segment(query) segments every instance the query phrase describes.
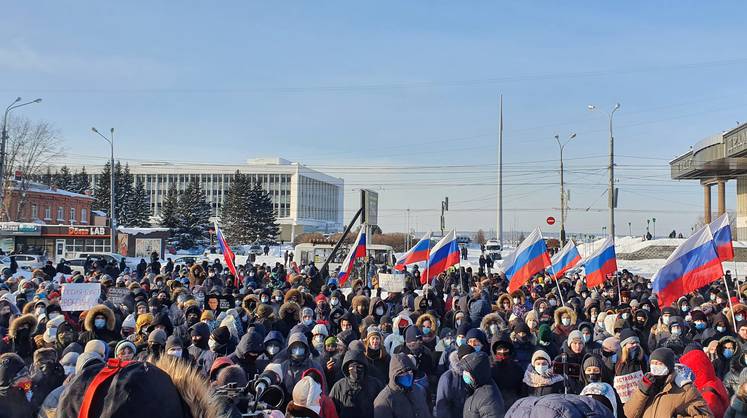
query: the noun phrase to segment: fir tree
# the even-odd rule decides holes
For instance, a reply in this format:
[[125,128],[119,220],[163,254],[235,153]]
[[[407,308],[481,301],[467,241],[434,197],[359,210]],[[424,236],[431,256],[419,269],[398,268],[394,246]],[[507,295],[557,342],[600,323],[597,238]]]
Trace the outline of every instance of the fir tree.
[[72,183],[72,176],[68,167],[64,165],[59,171],[55,173],[53,181],[57,188],[64,190],[71,191]]
[[129,226],[132,220],[131,215],[132,211],[129,206],[133,200],[133,177],[130,172],[128,163],[123,169],[119,161],[117,162],[115,172],[115,212],[118,225]]
[[81,194],[85,194],[90,188],[90,185],[87,173],[84,166],[79,173],[77,172],[73,175],[71,191]]
[[175,235],[175,242],[178,248],[185,249],[191,248],[205,241],[209,224],[209,218],[211,214],[211,208],[202,190],[198,181],[194,178],[189,184],[185,190],[180,196],[177,211],[178,224]]
[[164,198],[161,209],[160,218],[160,225],[163,227],[169,228],[173,234],[179,223],[177,211],[179,204],[178,197],[179,199],[179,194],[176,188],[176,184],[172,182]]
[[127,206],[129,211],[128,218],[128,222],[127,226],[136,227],[150,227],[150,210],[149,197],[142,181],[138,180],[135,188],[132,194],[130,202]]
[[48,165],[47,168],[46,173],[41,176],[40,181],[41,183],[46,185],[48,186],[52,186],[53,178],[53,176],[51,172],[51,169]]
[[110,186],[111,166],[110,162],[107,162],[104,167],[100,175],[94,191],[95,200],[93,206],[94,210],[102,211],[110,215],[110,197],[111,193]]
[[221,210],[221,229],[225,234],[228,241],[233,244],[247,244],[252,242],[256,238],[251,234],[252,227],[250,209],[251,181],[247,176],[237,171],[234,176]]
[[247,204],[248,208],[248,222],[249,234],[255,241],[266,242],[274,242],[279,232],[279,226],[276,220],[276,213],[273,207],[272,199],[270,193],[262,188],[261,184],[258,180],[250,190]]

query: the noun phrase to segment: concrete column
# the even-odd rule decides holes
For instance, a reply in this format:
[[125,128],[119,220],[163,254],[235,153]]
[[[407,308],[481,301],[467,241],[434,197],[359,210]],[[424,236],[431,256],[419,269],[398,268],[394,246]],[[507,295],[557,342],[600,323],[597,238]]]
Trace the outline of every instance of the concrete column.
[[704,224],[708,224],[712,221],[711,216],[712,216],[711,201],[711,184],[707,184],[703,185],[704,189]]
[[737,198],[736,221],[736,240],[747,240],[747,177],[737,177]]
[[725,190],[726,180],[720,180],[717,182],[718,210],[718,215],[720,216],[726,212],[725,204]]

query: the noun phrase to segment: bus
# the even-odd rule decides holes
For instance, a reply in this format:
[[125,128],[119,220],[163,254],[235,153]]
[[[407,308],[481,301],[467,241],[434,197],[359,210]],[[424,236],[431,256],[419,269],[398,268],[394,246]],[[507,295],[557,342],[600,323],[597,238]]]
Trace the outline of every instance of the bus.
[[[295,246],[294,251],[294,259],[299,265],[306,264],[313,261],[317,268],[321,268],[326,259],[330,256],[334,247],[335,243],[303,243]],[[393,266],[394,252],[392,247],[388,245],[374,244],[367,244],[367,256],[372,257],[377,266],[385,265]],[[328,268],[330,272],[334,271],[342,264],[350,249],[350,245],[344,244],[340,246],[334,258],[330,262]]]

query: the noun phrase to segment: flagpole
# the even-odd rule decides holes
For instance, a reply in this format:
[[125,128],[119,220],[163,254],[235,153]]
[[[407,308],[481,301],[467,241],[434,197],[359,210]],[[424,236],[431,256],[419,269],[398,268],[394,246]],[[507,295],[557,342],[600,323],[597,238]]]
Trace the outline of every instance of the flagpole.
[[735,333],[738,333],[737,325],[735,320],[734,315],[733,303],[731,298],[727,280],[726,281],[726,277],[724,274],[723,279],[726,289],[728,299],[730,308],[732,315],[732,321]]
[[563,297],[562,292],[559,286],[559,281],[556,273],[552,264],[551,262],[550,268],[553,274],[553,277],[555,277],[555,281],[558,292],[561,302],[562,305],[565,306],[565,303]]

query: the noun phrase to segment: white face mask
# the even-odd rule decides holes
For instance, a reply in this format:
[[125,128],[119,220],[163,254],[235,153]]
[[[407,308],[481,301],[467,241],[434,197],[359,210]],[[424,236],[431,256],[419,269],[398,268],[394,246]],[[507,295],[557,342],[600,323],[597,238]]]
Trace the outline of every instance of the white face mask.
[[545,375],[549,369],[549,365],[545,364],[541,364],[543,365],[535,365],[534,368],[537,373],[541,375]]
[[52,320],[60,316],[61,314],[57,312],[53,312],[49,314],[49,319]]
[[211,350],[214,350],[218,345],[217,341],[213,340],[215,339],[210,338],[208,342],[208,345]]
[[561,321],[564,326],[569,326],[571,322],[570,318],[562,318]]
[[332,306],[336,306],[339,302],[337,298],[331,298],[330,301],[330,305]]
[[182,350],[180,349],[170,349],[167,354],[177,357],[181,357],[182,355]]
[[380,316],[384,314],[384,308],[382,307],[377,307],[375,311],[376,315],[380,315]]
[[279,352],[280,348],[276,345],[271,345],[267,347],[267,352],[271,355],[273,355]]
[[513,303],[515,304],[519,304],[520,302],[520,298],[513,298]]
[[491,324],[489,328],[490,329],[490,333],[493,335],[497,334],[498,330],[498,326],[495,324]]
[[549,303],[551,306],[555,306],[557,305],[557,301],[555,299],[551,299],[550,298]]
[[66,376],[73,374],[75,371],[75,366],[63,366],[64,372]]
[[650,368],[651,373],[655,376],[665,376],[669,374],[669,370],[667,366],[666,365],[652,364]]

